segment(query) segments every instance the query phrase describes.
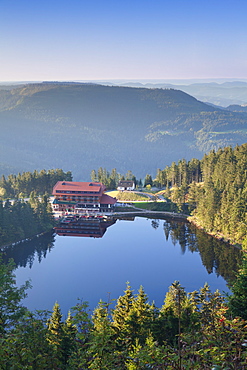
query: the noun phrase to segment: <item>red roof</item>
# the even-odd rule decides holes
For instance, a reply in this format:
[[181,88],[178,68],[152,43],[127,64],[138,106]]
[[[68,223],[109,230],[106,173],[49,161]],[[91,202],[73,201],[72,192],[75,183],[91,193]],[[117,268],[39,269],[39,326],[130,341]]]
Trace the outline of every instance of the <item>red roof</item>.
[[100,201],[101,204],[114,204],[118,201],[116,199],[106,194],[103,194]]
[[53,188],[53,195],[62,194],[67,194],[71,192],[74,194],[82,192],[84,192],[91,193],[89,192],[97,193],[97,195],[102,195],[102,194],[106,189],[106,188],[102,183],[94,182],[82,182],[62,181],[58,181],[54,187]]

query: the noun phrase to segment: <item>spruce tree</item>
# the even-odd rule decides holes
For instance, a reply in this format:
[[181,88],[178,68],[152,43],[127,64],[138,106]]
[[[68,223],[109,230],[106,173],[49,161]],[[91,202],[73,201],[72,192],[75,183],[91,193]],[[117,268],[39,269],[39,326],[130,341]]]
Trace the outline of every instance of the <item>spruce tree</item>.
[[119,297],[117,301],[117,303],[114,309],[112,314],[113,322],[114,327],[115,327],[119,330],[123,330],[124,328],[125,323],[128,318],[133,305],[133,300],[134,298],[132,289],[128,282],[127,283],[126,290],[124,291],[124,295]]
[[238,316],[239,316],[245,320],[247,320],[247,259],[244,255],[242,263],[242,266],[238,273],[237,278],[235,282],[231,288],[231,290],[233,294],[229,296],[228,301],[229,311],[233,317]]
[[47,325],[48,329],[47,338],[48,342],[53,345],[56,349],[59,354],[63,335],[63,330],[62,315],[60,307],[58,303],[56,302],[53,307],[53,311],[51,316],[48,320]]
[[5,264],[2,262],[2,258],[0,256],[0,334],[4,333],[10,328],[17,323],[20,318],[25,314],[26,308],[21,305],[21,300],[26,297],[26,291],[30,286],[30,282],[27,282],[19,288],[15,286],[15,278],[14,271],[15,267],[12,260]]

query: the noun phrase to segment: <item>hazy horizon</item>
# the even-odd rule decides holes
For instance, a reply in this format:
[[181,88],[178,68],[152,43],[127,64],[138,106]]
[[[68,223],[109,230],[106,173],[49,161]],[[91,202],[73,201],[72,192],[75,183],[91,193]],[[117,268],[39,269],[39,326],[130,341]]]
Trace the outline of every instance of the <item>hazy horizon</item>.
[[3,0],[0,4],[0,30],[2,37],[0,41],[1,54],[0,61],[0,81],[5,82],[61,81],[166,80],[208,80],[220,79],[247,80],[246,15],[247,2],[243,0],[229,1],[206,1],[158,0],[154,2],[150,0],[128,0],[124,2],[108,0],[103,2],[98,0],[75,0],[62,2],[45,0],[41,2],[17,1]]
[[117,84],[130,83],[140,83],[144,85],[147,84],[165,84],[180,85],[184,84],[185,85],[205,83],[206,84],[214,83],[219,84],[223,84],[227,82],[242,82],[247,83],[247,78],[211,78],[199,79],[201,78],[195,79],[137,79],[112,79],[108,78],[110,79],[96,80],[91,79],[85,80],[52,80],[54,79],[46,80],[36,80],[24,81],[20,80],[12,81],[0,81],[0,85],[11,84],[26,84],[51,82],[58,83],[100,83],[104,84],[109,83]]

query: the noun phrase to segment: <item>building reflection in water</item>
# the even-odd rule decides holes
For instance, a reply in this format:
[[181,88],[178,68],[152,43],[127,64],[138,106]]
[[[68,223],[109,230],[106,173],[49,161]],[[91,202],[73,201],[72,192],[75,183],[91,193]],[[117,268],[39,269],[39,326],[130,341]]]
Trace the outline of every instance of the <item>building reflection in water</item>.
[[69,216],[64,218],[60,220],[59,225],[55,229],[56,234],[60,236],[70,236],[85,237],[102,238],[106,231],[109,226],[113,225],[117,219],[100,216],[81,216],[77,215],[75,216]]

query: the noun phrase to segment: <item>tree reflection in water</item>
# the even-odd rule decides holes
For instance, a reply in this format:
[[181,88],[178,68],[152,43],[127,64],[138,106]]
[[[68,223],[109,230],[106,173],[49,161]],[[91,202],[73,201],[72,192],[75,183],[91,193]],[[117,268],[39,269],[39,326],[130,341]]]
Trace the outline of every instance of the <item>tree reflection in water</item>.
[[[216,272],[216,274],[221,276],[230,284],[234,281],[237,270],[241,260],[241,256],[242,252],[238,249],[230,245],[208,235],[194,226],[187,222],[183,222],[170,220],[151,219],[151,225],[154,229],[158,229],[163,220],[163,228],[166,240],[171,239],[174,245],[179,244],[181,248],[182,253],[188,251],[192,253],[196,252],[200,253],[202,263],[205,267],[208,273]],[[7,262],[12,257],[17,267],[24,267],[28,266],[31,268],[34,262],[35,258],[37,258],[39,262],[54,248],[55,236],[54,232],[51,232],[27,242],[10,246],[1,253],[4,262]]]
[[216,274],[221,276],[230,284],[234,281],[241,259],[242,251],[226,242],[223,242],[213,237],[206,234],[206,233],[187,222],[182,222],[167,220],[165,220],[163,224],[163,228],[166,240],[170,237],[174,245],[179,244],[183,254],[187,250],[191,252],[199,252],[201,257],[202,263],[206,268],[208,273],[212,273],[214,271]]
[[2,253],[3,262],[7,263],[10,258],[14,260],[16,267],[24,267],[29,266],[31,269],[35,259],[36,259],[40,262],[46,257],[47,253],[51,251],[54,247],[55,235],[53,231],[28,241],[19,243],[15,245],[12,245],[4,249]]

